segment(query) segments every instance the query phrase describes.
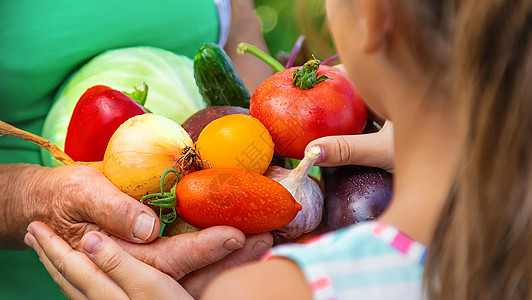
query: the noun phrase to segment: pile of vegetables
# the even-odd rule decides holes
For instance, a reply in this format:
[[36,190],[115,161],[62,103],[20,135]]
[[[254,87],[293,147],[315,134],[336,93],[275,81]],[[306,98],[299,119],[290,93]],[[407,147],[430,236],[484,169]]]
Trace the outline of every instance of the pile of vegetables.
[[[155,114],[164,116],[180,124],[192,114],[206,106],[195,83],[192,59],[163,49],[153,47],[139,46],[109,50],[96,56],[71,75],[60,88],[54,99],[54,103],[46,118],[42,136],[64,150],[67,129],[75,106],[80,98],[88,89],[97,85],[104,85],[118,91],[131,91],[133,87],[144,82],[150,88],[143,107]],[[46,151],[42,151],[42,158],[45,166],[57,166],[62,165]],[[87,126],[88,120],[79,120]],[[74,135],[81,135],[85,132],[81,132]],[[93,118],[91,122],[97,121]]]
[[[49,167],[64,164],[85,164],[98,169],[123,192],[153,208],[167,226],[164,233],[169,235],[219,225],[231,225],[247,234],[271,231],[282,240],[294,240],[319,231],[325,220],[335,229],[362,220],[346,218],[341,225],[335,226],[337,212],[332,213],[337,206],[351,214],[342,193],[332,197],[329,191],[351,187],[330,168],[321,179],[319,173],[313,177],[309,173],[320,154],[319,147],[305,153],[304,149],[311,140],[324,136],[361,133],[367,121],[367,109],[351,83],[339,69],[321,64],[314,58],[301,67],[284,67],[252,46],[243,44],[246,49],[271,64],[277,72],[250,95],[223,49],[214,44],[206,44],[199,49],[193,60],[156,48],[140,47],[112,50],[97,56],[72,76],[61,88],[46,121],[43,137],[33,135],[0,122],[0,135],[15,136],[36,143],[49,153],[42,156]],[[350,199],[357,191],[343,193]],[[382,185],[389,188],[391,180]]]
[[[186,176],[171,188],[170,192],[164,192],[147,195],[142,198],[142,202],[146,201],[161,208],[172,208],[172,212],[164,216],[164,221],[173,222],[178,213],[182,220],[196,228],[204,228],[216,225],[227,225],[235,227],[247,234],[259,233],[274,230],[285,225],[291,221],[302,208],[302,207],[282,185],[275,181],[259,174],[238,168],[213,168],[194,172]],[[167,173],[175,172],[177,176],[179,173],[173,169],[169,169],[162,175],[161,184],[163,188],[163,180]]]
[[103,160],[106,148],[112,135],[122,123],[134,116],[146,113],[147,111],[143,106],[145,102],[147,93],[147,87],[145,83],[141,88],[135,86],[136,90],[132,95],[139,95],[138,103],[133,99],[124,93],[103,85],[97,85],[90,88],[82,94],[75,107],[69,122],[65,139],[65,152],[75,160],[82,161],[99,161]]

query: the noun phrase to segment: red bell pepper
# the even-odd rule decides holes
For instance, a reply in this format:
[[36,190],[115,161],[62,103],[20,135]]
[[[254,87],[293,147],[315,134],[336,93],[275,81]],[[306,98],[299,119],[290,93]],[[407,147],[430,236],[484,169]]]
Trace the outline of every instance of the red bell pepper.
[[134,100],[129,95],[134,97],[138,96],[142,105],[146,98],[146,84],[142,90],[135,86],[136,91],[127,95],[123,92],[118,91],[103,85],[97,85],[87,89],[78,101],[73,111],[67,131],[65,142],[65,152],[73,159],[77,161],[102,161],[108,143],[112,135],[121,124],[133,116],[146,113],[147,111],[143,106]]

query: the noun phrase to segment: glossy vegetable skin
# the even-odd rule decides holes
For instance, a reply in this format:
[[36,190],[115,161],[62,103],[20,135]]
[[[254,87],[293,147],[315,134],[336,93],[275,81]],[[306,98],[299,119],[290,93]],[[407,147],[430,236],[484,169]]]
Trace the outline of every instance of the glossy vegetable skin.
[[207,169],[194,172],[183,177],[175,187],[175,194],[177,198],[176,210],[179,216],[190,225],[200,228],[204,228],[217,225],[228,225],[238,228],[246,234],[250,234],[270,231],[281,227],[289,223],[302,208],[295,200],[288,190],[274,180],[258,174],[240,169],[229,169]]
[[121,124],[130,118],[147,112],[144,107],[125,94],[121,92],[104,85],[96,85],[86,90],[82,95],[76,105],[72,114],[68,127],[65,142],[65,152],[72,158],[77,161],[99,161],[103,160],[107,145],[111,137]]
[[209,43],[201,46],[195,55],[194,60],[194,77],[199,90],[207,106],[220,106],[225,105],[232,106],[249,107],[249,103],[250,95],[240,76],[237,73],[230,59],[224,50],[216,44]]
[[350,165],[347,166],[331,167],[326,167],[322,168],[322,174],[325,186],[325,201],[326,223],[329,230],[336,230],[357,223],[376,219],[388,206],[392,196],[393,180],[392,174],[378,168]]
[[197,112],[192,115],[184,122],[181,125],[187,132],[190,136],[194,142],[196,142],[201,132],[208,124],[217,119],[224,116],[234,114],[249,114],[249,110],[246,108],[235,106],[209,106]]
[[174,184],[175,175],[171,174],[161,183],[161,175],[166,169],[173,168],[179,170],[181,176],[202,168],[194,148],[194,144],[185,130],[171,119],[151,113],[147,113],[133,117],[124,122],[115,132],[109,141],[103,161],[91,164],[102,172],[115,186],[128,195],[136,199],[140,199],[145,195],[161,190],[161,185],[166,189],[170,189]]
[[295,239],[303,234],[308,233],[316,229],[321,224],[324,201],[324,195],[317,182],[310,178],[308,174],[321,152],[319,147],[314,147],[306,152],[304,157],[294,169],[290,170],[276,166],[271,166],[264,175],[280,183],[288,189],[298,203],[302,205],[302,209],[290,223],[275,231],[276,234],[286,239]]
[[204,128],[200,134],[196,142],[196,147],[200,154],[201,158],[204,162],[205,168],[240,168],[260,174],[264,173],[268,167],[274,154],[274,146],[271,135],[261,122],[255,118],[246,114],[231,114],[219,118],[213,121]]
[[306,145],[313,140],[321,137],[333,135],[349,135],[361,133],[364,128],[367,117],[367,107],[355,90],[352,84],[343,72],[336,68],[320,65],[315,77],[327,78],[319,82],[313,87],[306,89],[302,89],[293,85],[293,72],[302,68],[295,67],[276,73],[261,84],[254,93],[250,101],[250,115],[256,117],[268,128],[275,144],[275,153],[289,158],[302,159]]
[[[155,47],[140,46],[108,50],[96,56],[67,78],[54,97],[53,104],[45,120],[42,136],[60,148],[64,150],[67,130],[74,108],[83,93],[92,86],[99,85],[105,85],[120,91],[131,91],[132,87],[144,81],[149,88],[145,106],[150,112],[167,117],[180,124],[197,111],[205,107],[204,103],[196,85],[193,74],[193,61],[188,57]],[[63,165],[54,158],[44,149],[41,153],[44,166],[53,167]]]

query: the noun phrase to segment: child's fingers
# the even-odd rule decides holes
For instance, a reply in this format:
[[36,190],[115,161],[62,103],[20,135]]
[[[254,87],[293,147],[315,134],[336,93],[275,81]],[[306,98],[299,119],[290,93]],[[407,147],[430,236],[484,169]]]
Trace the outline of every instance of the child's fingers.
[[392,124],[388,122],[378,133],[343,136],[330,136],[317,139],[311,142],[306,148],[307,150],[318,145],[321,149],[321,154],[315,165],[324,166],[360,165],[380,168],[392,172],[394,167],[393,134]]

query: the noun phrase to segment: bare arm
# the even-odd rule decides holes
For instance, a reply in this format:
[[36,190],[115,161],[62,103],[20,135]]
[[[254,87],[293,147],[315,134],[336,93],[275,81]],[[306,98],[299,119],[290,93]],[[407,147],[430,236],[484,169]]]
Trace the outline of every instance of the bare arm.
[[301,270],[296,263],[288,259],[280,258],[276,258],[267,261],[249,264],[229,271],[224,273],[215,279],[206,289],[202,299],[208,300],[213,299],[232,299],[236,300],[241,299],[312,299],[310,288]]
[[28,212],[26,208],[28,204],[18,199],[22,198],[16,194],[21,195],[27,194],[28,185],[31,184],[32,173],[38,172],[38,167],[32,165],[22,164],[18,165],[12,164],[0,165],[0,244],[0,248],[17,249],[21,249],[25,248],[23,241],[24,234],[29,223]]
[[230,30],[226,44],[225,49],[232,61],[238,73],[243,80],[251,95],[257,87],[266,79],[275,72],[267,65],[252,55],[248,53],[241,55],[236,52],[239,42],[245,42],[255,46],[268,53],[267,47],[260,30],[260,24],[258,18],[253,12],[254,4],[252,0],[231,0],[231,21]]
[[43,221],[50,225],[53,230],[75,247],[79,246],[79,241],[85,232],[93,230],[105,230],[131,242],[143,243],[155,239],[160,231],[160,224],[153,210],[121,192],[100,172],[92,167],[84,166],[66,166],[51,168],[28,164],[1,164],[0,169],[0,243],[1,248],[18,249],[24,248],[23,238],[29,223],[35,220]]

